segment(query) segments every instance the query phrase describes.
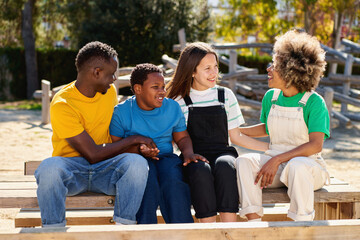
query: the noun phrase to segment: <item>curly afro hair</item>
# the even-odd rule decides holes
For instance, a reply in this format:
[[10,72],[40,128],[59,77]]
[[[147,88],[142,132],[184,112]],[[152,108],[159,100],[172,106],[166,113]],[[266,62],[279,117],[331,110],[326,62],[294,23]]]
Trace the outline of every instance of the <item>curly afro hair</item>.
[[326,63],[325,60],[325,52],[321,47],[320,42],[315,37],[311,36],[305,32],[295,29],[287,32],[283,35],[277,37],[275,42],[273,59],[274,63],[274,68],[286,83],[286,87],[294,86],[299,92],[310,91],[316,88],[325,70]]

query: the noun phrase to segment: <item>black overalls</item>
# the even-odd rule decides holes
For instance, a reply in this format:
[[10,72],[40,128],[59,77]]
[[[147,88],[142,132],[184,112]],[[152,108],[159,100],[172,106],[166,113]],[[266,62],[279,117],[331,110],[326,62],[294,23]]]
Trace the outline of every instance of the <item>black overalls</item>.
[[218,101],[222,104],[217,106],[197,107],[193,107],[193,103],[189,96],[185,96],[184,100],[189,109],[187,128],[193,143],[194,153],[200,154],[207,158],[210,164],[205,163],[201,161],[197,163],[192,162],[185,168],[185,172],[191,191],[192,203],[196,212],[195,216],[198,218],[204,218],[213,216],[220,212],[238,212],[239,201],[236,176],[236,170],[234,165],[235,159],[238,155],[234,147],[229,146],[228,141],[228,126],[227,117],[224,104],[225,100],[224,88],[218,88]]

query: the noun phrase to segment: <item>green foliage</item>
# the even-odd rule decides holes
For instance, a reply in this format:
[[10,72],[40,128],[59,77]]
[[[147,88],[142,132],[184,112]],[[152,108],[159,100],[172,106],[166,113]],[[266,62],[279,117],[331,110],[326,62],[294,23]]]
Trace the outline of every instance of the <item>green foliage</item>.
[[[65,84],[66,84],[76,79],[76,69],[74,63],[77,51],[73,50],[59,49],[38,49],[37,54],[39,82],[40,87],[41,79],[45,79],[51,82],[51,88]],[[12,80],[10,83],[10,90],[12,95],[17,99],[25,99],[27,87],[26,88],[25,64],[24,49],[20,48],[0,48],[0,57],[5,55],[8,60],[8,68],[12,76]],[[0,99],[1,101],[6,99]]]
[[197,40],[206,41],[208,33],[210,32],[210,17],[206,1],[201,1],[195,4],[190,0],[154,0],[150,1],[140,0],[93,0],[84,5],[82,12],[83,20],[78,27],[78,46],[80,47],[90,41],[98,40],[109,44],[117,50],[119,54],[120,66],[125,66],[132,65],[144,62],[160,63],[162,54],[166,53],[168,54],[172,53],[172,45],[178,43],[178,35],[177,33],[180,28],[185,28],[188,42]]
[[[250,68],[256,68],[259,70],[259,74],[265,74],[267,73],[266,69],[269,62],[270,63],[272,61],[272,57],[267,55],[263,56],[255,55],[238,55],[237,61],[238,65],[244,66]],[[225,73],[229,72],[228,71],[228,66],[221,64],[220,65],[220,72]],[[225,55],[227,58],[229,58],[229,56]]]
[[228,41],[238,41],[237,37],[241,35],[242,41],[247,40],[247,36],[251,35],[256,36],[259,42],[273,42],[274,37],[280,33],[284,28],[287,29],[293,26],[291,22],[277,18],[278,11],[276,7],[276,0],[264,0],[260,1],[250,0],[222,0],[221,3],[224,6],[228,6],[223,15],[218,16],[217,20],[216,31],[217,36],[223,37]]
[[51,88],[58,86],[69,83],[75,80],[77,75],[75,64],[74,64],[77,51],[73,50],[61,49],[38,49],[37,52],[38,69],[39,79],[45,79],[51,82]]
[[4,109],[19,110],[41,110],[42,106],[41,103],[37,102],[32,101],[34,100],[26,101],[27,100],[19,102],[14,102],[14,104],[11,104],[11,101],[10,104],[4,104],[4,106],[0,106],[0,109]]

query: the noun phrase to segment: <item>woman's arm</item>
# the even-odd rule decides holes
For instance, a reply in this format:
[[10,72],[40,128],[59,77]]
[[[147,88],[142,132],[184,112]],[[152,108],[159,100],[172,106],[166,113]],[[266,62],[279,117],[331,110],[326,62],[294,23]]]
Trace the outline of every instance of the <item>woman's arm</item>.
[[255,185],[261,179],[261,188],[269,186],[272,182],[280,164],[286,162],[295,157],[302,156],[307,157],[317,153],[321,152],[323,145],[324,133],[320,132],[313,132],[309,134],[309,142],[303,144],[289,151],[275,156],[270,159],[261,169],[258,173],[255,181]]
[[229,131],[229,136],[232,143],[237,145],[243,147],[253,150],[261,151],[265,151],[268,150],[269,146],[269,143],[260,141],[246,135],[244,135],[240,129],[241,128],[234,128],[230,130]]
[[264,137],[268,136],[267,132],[266,131],[266,127],[264,123],[261,123],[259,124],[246,127],[240,127],[240,132],[250,137]]

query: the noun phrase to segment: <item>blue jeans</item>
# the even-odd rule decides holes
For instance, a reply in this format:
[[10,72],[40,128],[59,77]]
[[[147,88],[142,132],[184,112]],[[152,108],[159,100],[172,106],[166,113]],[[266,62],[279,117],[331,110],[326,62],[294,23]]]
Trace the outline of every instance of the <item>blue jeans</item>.
[[136,216],[138,224],[156,224],[157,220],[156,211],[159,205],[163,217],[166,223],[194,223],[191,213],[191,202],[189,186],[183,181],[182,165],[182,161],[176,154],[164,154],[159,156],[159,160],[148,159],[149,169],[149,175],[143,199],[139,211]]
[[125,153],[103,161],[91,165],[87,160],[82,157],[52,157],[44,160],[39,166],[35,173],[36,180],[38,185],[37,194],[38,201],[41,213],[42,225],[46,227],[66,226],[65,213],[65,204],[66,196],[72,196],[88,191],[107,194],[105,195],[115,195],[114,214],[113,218],[115,222],[126,224],[136,224],[136,215],[141,203],[146,185],[148,176],[148,165],[146,159],[137,154]]

